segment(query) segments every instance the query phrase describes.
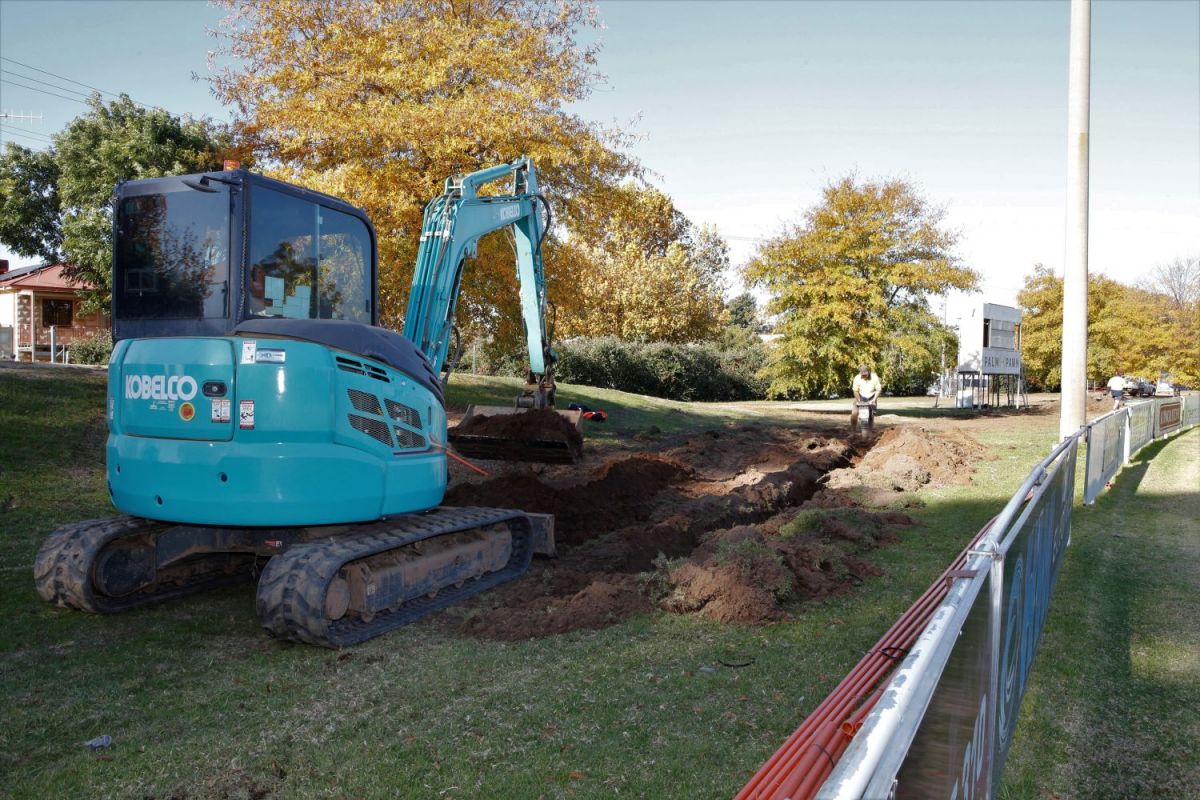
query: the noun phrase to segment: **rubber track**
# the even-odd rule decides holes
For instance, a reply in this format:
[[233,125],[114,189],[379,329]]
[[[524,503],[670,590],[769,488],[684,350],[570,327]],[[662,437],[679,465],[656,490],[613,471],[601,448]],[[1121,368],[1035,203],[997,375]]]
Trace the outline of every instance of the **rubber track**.
[[112,518],[86,521],[64,526],[51,533],[43,543],[35,559],[34,570],[35,587],[44,600],[59,606],[95,613],[113,613],[244,581],[251,576],[250,571],[191,575],[185,583],[166,582],[120,597],[112,597],[97,592],[92,579],[92,569],[97,557],[105,546],[121,538],[160,533],[170,528],[168,524],[131,516],[120,516]]
[[[269,561],[259,581],[255,605],[263,627],[278,638],[333,648],[360,643],[513,579],[527,572],[532,554],[531,524],[522,512],[503,509],[441,507],[421,515],[406,515],[361,526],[354,532],[292,546]],[[377,614],[369,623],[350,615],[333,622],[325,616],[325,597],[330,582],[345,564],[430,538],[496,524],[508,522],[513,537],[512,555],[505,567],[465,583],[462,587],[445,587],[433,598],[424,596],[411,600],[394,611]]]

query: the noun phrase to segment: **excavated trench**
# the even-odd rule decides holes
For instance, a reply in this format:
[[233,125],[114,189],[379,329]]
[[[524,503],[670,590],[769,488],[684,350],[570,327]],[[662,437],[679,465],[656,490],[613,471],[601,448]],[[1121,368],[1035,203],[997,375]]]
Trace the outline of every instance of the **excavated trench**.
[[577,468],[517,468],[489,480],[457,483],[446,496],[446,505],[508,507],[555,515],[559,558],[536,562],[526,576],[443,614],[442,622],[466,634],[495,639],[523,639],[587,628],[601,628],[656,607],[675,613],[695,613],[724,622],[758,623],[781,618],[798,602],[850,589],[879,570],[866,558],[870,551],[896,540],[896,529],[914,524],[907,515],[892,508],[898,495],[935,480],[957,480],[968,471],[951,467],[954,461],[970,462],[973,442],[944,440],[928,431],[853,439],[824,431],[741,426],[706,432],[661,448],[612,458],[587,473]]

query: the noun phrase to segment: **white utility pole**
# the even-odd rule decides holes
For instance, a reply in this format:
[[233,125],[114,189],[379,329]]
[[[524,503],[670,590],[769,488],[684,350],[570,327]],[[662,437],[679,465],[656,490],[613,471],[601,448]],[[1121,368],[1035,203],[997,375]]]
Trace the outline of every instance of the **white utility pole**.
[[1065,259],[1064,263],[1060,438],[1074,434],[1086,421],[1087,385],[1087,316],[1089,161],[1090,61],[1090,0],[1071,0],[1069,73]]

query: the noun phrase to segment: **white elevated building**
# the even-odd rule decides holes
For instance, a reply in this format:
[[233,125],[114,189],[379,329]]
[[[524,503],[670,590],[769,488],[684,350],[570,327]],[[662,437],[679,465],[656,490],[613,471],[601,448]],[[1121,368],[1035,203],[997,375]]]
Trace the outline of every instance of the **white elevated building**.
[[956,407],[1020,407],[1026,404],[1021,355],[1021,328],[1022,314],[1019,308],[989,303],[981,303],[962,322],[959,329],[959,346],[954,389]]

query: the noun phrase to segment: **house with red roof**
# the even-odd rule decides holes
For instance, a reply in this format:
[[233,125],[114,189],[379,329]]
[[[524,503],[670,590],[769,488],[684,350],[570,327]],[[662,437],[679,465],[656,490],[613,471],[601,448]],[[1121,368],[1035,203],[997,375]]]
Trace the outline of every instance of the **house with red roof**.
[[[81,302],[79,287],[63,274],[64,263],[46,264],[10,269],[6,260],[0,260],[0,360],[42,360],[69,361],[70,348],[73,343],[110,329],[107,316],[98,313],[83,315],[78,312]],[[54,344],[53,359],[51,348],[52,339]]]

